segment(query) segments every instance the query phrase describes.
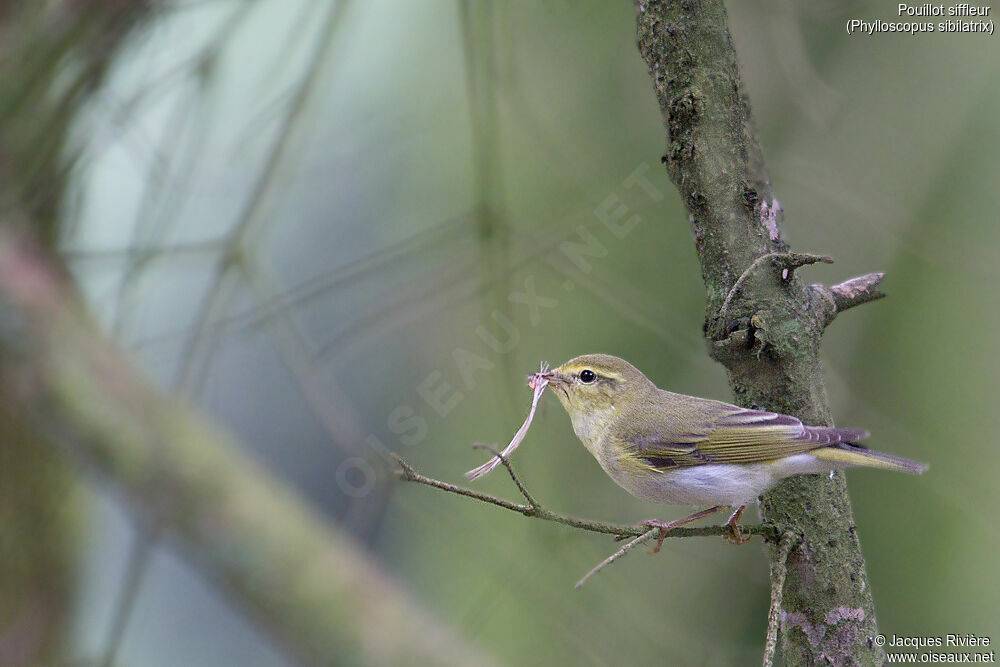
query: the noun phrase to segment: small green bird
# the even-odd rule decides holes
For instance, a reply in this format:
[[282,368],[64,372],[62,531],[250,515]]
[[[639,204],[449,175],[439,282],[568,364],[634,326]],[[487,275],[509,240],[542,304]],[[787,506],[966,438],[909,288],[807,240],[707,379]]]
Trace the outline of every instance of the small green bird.
[[650,519],[642,524],[661,528],[654,553],[660,549],[667,531],[730,506],[737,508],[726,523],[733,531],[727,539],[737,545],[746,541],[737,524],[746,506],[784,478],[798,474],[827,472],[853,466],[871,467],[917,474],[927,469],[927,465],[867,449],[854,443],[868,436],[868,431],[805,425],[794,417],[661,390],[641,372],[623,359],[602,354],[578,356],[555,369],[535,374],[552,388],[570,416],[576,434],[606,472],[620,486],[636,497],[654,502],[713,507],[671,522]]

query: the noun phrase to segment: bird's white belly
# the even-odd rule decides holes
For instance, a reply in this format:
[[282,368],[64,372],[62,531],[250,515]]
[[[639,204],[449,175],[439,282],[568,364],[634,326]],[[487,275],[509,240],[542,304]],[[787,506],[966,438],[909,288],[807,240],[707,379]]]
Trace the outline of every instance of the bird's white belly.
[[612,461],[605,468],[609,475],[621,486],[635,496],[653,502],[695,506],[710,505],[741,505],[751,503],[780,480],[794,474],[823,472],[841,466],[820,460],[808,454],[802,454],[773,462],[753,464],[708,464],[674,469],[642,475],[627,475]]
[[753,501],[772,484],[772,477],[766,464],[739,465],[725,464],[708,464],[665,471],[651,475],[629,491],[642,498],[656,502],[695,506],[708,505],[742,505]]

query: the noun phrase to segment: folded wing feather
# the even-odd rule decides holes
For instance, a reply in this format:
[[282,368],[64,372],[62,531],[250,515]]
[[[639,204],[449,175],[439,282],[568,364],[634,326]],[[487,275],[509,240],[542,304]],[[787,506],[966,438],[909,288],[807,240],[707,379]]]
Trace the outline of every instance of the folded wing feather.
[[634,441],[637,455],[653,468],[666,469],[715,463],[759,463],[803,453],[819,448],[856,441],[868,436],[867,431],[804,425],[794,417],[766,411],[745,409],[732,406],[733,412],[719,414],[713,423],[707,425],[705,433],[692,442],[690,437],[676,438],[682,442],[665,442],[660,439],[638,438]]

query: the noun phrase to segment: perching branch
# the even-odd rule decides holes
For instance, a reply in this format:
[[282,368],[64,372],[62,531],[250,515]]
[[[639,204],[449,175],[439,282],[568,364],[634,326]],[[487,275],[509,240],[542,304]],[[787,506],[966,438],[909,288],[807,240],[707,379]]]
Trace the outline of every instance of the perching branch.
[[[635,538],[584,576],[577,584],[577,588],[604,567],[619,559],[634,547],[656,535],[660,529],[641,525],[622,525],[577,518],[553,512],[535,501],[515,472],[508,459],[495,449],[477,444],[477,448],[489,450],[499,458],[527,503],[518,503],[422,475],[396,454],[391,454],[401,468],[396,475],[403,480],[429,486],[491,504],[530,517],[558,523],[582,530],[614,536],[618,539]],[[703,527],[678,527],[666,533],[666,537],[673,538],[704,536],[725,536],[731,534],[731,529],[726,526],[707,526]],[[745,535],[759,535],[767,539],[775,539],[776,535],[772,527],[765,525],[740,526]]]
[[[766,270],[764,258],[784,256],[790,250],[781,233],[783,211],[773,194],[761,149],[756,139],[722,0],[636,0],[638,49],[647,64],[666,129],[666,149],[662,161],[688,209],[703,280],[707,289],[705,332],[712,356],[726,367],[735,399],[740,405],[794,415],[809,424],[833,425],[818,354],[822,333],[836,313],[879,297],[877,273],[830,288],[809,288],[790,270]],[[882,664],[884,651],[867,640],[878,633],[873,602],[843,474],[790,477],[761,498],[763,519],[781,534],[790,533],[801,539],[801,547],[789,552],[781,608],[780,640],[788,664]],[[772,565],[786,558],[780,549],[769,548]]]

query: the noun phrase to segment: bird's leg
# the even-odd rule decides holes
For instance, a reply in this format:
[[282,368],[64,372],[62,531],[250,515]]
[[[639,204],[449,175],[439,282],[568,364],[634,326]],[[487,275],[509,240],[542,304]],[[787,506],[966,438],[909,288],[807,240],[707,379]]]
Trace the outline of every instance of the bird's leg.
[[724,535],[722,538],[734,545],[742,545],[750,540],[750,536],[744,536],[738,525],[738,523],[747,505],[741,505],[734,511],[724,525],[728,527],[732,530],[732,535]]
[[715,506],[704,510],[700,511],[686,517],[667,522],[657,519],[651,519],[643,521],[638,525],[645,526],[656,527],[660,530],[656,545],[650,553],[655,554],[660,550],[668,532],[673,529],[683,525],[714,513],[721,509],[724,506]]

